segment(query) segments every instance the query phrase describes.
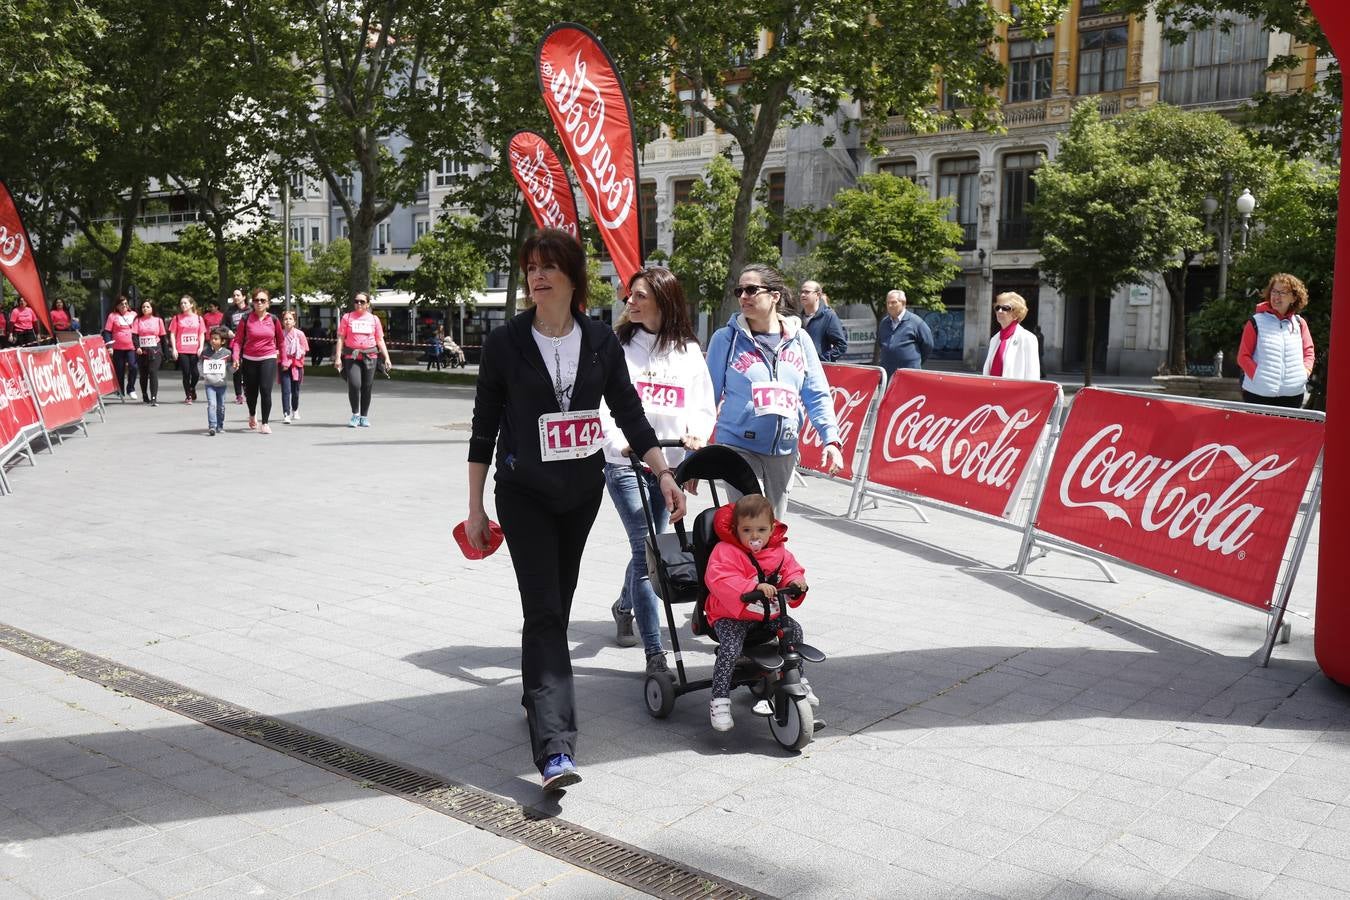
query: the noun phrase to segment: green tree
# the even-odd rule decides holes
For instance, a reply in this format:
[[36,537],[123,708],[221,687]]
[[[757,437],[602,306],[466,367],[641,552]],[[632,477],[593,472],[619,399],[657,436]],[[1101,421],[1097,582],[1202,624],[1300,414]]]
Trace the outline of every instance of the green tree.
[[[945,0],[814,0],[800,3],[793,0],[662,0],[658,6],[671,38],[652,45],[653,56],[662,53],[678,85],[690,89],[687,111],[675,91],[666,94],[667,121],[676,128],[690,112],[705,117],[735,141],[742,177],[733,208],[728,276],[721,293],[728,299],[733,276],[752,255],[749,240],[753,196],[778,126],[820,122],[840,112],[843,104],[856,100],[860,127],[874,146],[877,127],[892,115],[901,115],[918,128],[937,127],[938,67],[944,84],[966,110],[958,117],[975,128],[997,123],[997,89],[1004,84],[1005,70],[989,51],[1002,16],[989,3]],[[1024,0],[1018,4],[1026,26],[1033,29],[1058,20],[1068,0]]]
[[471,217],[442,218],[432,230],[416,241],[411,250],[411,255],[418,257],[418,265],[412,276],[412,290],[419,305],[441,307],[447,310],[447,323],[451,308],[470,305],[474,294],[485,287],[488,264],[483,254],[468,235],[477,224]]
[[1069,130],[1056,159],[1043,165],[1036,174],[1037,198],[1030,211],[1040,241],[1043,275],[1066,296],[1086,298],[1084,385],[1091,385],[1096,327],[1096,298],[1100,292],[1109,296],[1123,285],[1144,282],[1155,272],[1178,265],[1181,252],[1203,225],[1183,207],[1181,190],[1170,167],[1160,158],[1137,163],[1128,154],[1118,129],[1101,121],[1096,103],[1089,100],[1074,107]]
[[[1223,196],[1225,175],[1232,177],[1233,197],[1243,188],[1249,188],[1260,197],[1276,165],[1275,153],[1255,147],[1239,128],[1215,113],[1185,111],[1162,103],[1147,110],[1126,115],[1111,123],[1121,131],[1121,148],[1128,160],[1140,165],[1159,162],[1171,170],[1179,192],[1177,209],[1194,217],[1202,215],[1204,198]],[[1213,239],[1200,228],[1192,227],[1185,230],[1179,264],[1163,269],[1162,276],[1170,298],[1170,327],[1166,368],[1173,374],[1186,374],[1186,288],[1192,262],[1212,249]]]
[[[312,302],[343,304],[357,291],[364,288],[352,288],[351,264],[354,258],[348,238],[339,238],[324,246],[309,263],[307,272],[302,281],[296,282],[305,293],[317,295]],[[385,277],[385,271],[372,261],[370,268],[370,280],[377,283]]]
[[1229,360],[1235,360],[1241,332],[1270,276],[1281,271],[1292,274],[1304,281],[1309,291],[1309,305],[1301,314],[1306,318],[1318,352],[1311,383],[1311,408],[1324,409],[1337,217],[1339,179],[1335,171],[1315,168],[1303,161],[1282,166],[1263,195],[1258,211],[1261,227],[1254,231],[1246,250],[1238,255],[1230,272],[1230,282],[1234,287],[1227,296],[1211,299],[1191,320],[1191,335],[1201,353],[1209,354],[1222,349]]
[[[728,281],[739,276],[739,270],[731,271],[734,211],[741,189],[742,173],[722,155],[717,155],[709,164],[704,176],[692,184],[689,202],[676,206],[673,212],[674,251],[669,266],[680,277],[687,296],[698,308],[711,312],[718,311],[725,295]],[[777,264],[780,254],[771,231],[768,211],[762,203],[754,209],[745,224],[743,261]]]
[[821,262],[819,276],[838,302],[868,304],[878,319],[885,313],[885,296],[891,289],[903,289],[916,307],[943,309],[939,294],[961,272],[957,250],[963,238],[962,226],[945,218],[953,200],[929,200],[927,192],[908,180],[887,174],[862,175],[857,187],[838,192],[830,206],[810,217],[826,236],[814,250]]

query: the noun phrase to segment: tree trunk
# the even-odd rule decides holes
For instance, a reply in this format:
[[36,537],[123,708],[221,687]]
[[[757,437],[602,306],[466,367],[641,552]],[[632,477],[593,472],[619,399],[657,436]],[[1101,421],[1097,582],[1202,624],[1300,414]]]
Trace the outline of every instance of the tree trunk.
[[508,274],[504,312],[507,320],[513,318],[516,313],[516,296],[519,283],[520,271],[517,261],[531,218],[526,205],[523,201],[518,208],[513,222],[511,246],[507,268]]
[[367,224],[369,218],[369,211],[363,207],[353,219],[349,220],[350,263],[349,282],[349,298],[336,298],[340,304],[345,304],[356,292],[370,292],[371,259],[372,255],[371,238],[374,228],[373,223]]
[[1182,265],[1176,269],[1163,272],[1163,279],[1169,295],[1170,308],[1170,331],[1167,366],[1171,375],[1187,375],[1185,296],[1191,256],[1183,253]]
[[1094,360],[1096,319],[1095,303],[1096,289],[1095,282],[1090,282],[1088,289],[1086,320],[1086,341],[1084,357],[1084,386],[1091,386]]

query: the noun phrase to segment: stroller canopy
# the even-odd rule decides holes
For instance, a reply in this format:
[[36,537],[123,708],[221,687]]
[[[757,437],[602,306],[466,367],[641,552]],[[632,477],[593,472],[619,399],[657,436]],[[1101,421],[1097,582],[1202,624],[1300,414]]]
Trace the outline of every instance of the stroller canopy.
[[718,479],[743,494],[762,494],[758,480],[750,466],[742,457],[729,447],[710,444],[688,455],[675,471],[676,480],[680,483],[692,480]]

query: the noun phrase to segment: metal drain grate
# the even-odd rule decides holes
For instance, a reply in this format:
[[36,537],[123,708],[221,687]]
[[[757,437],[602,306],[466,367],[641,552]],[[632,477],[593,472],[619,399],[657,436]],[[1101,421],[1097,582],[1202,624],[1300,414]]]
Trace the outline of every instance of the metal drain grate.
[[414,802],[606,878],[655,896],[675,900],[759,900],[767,895],[475,789],[385,759],[280,720],[257,713],[73,647],[0,623],[1,647],[277,751]]

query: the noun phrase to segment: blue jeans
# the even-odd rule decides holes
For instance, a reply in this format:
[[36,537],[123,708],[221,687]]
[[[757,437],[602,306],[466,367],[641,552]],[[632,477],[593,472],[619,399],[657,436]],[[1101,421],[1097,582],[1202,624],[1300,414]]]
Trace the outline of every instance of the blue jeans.
[[[660,600],[651,584],[646,561],[646,541],[648,533],[643,511],[638,478],[631,466],[606,463],[605,472],[608,492],[621,519],[629,540],[631,552],[619,601],[620,609],[634,613],[645,651],[649,655],[662,652],[660,632]],[[644,471],[642,481],[646,488],[658,534],[667,528],[669,515],[656,478]]]
[[207,404],[208,429],[223,430],[226,385],[212,385],[206,384],[205,388]]
[[281,371],[280,382],[283,414],[288,415],[298,411],[301,381],[292,379],[290,368]]

